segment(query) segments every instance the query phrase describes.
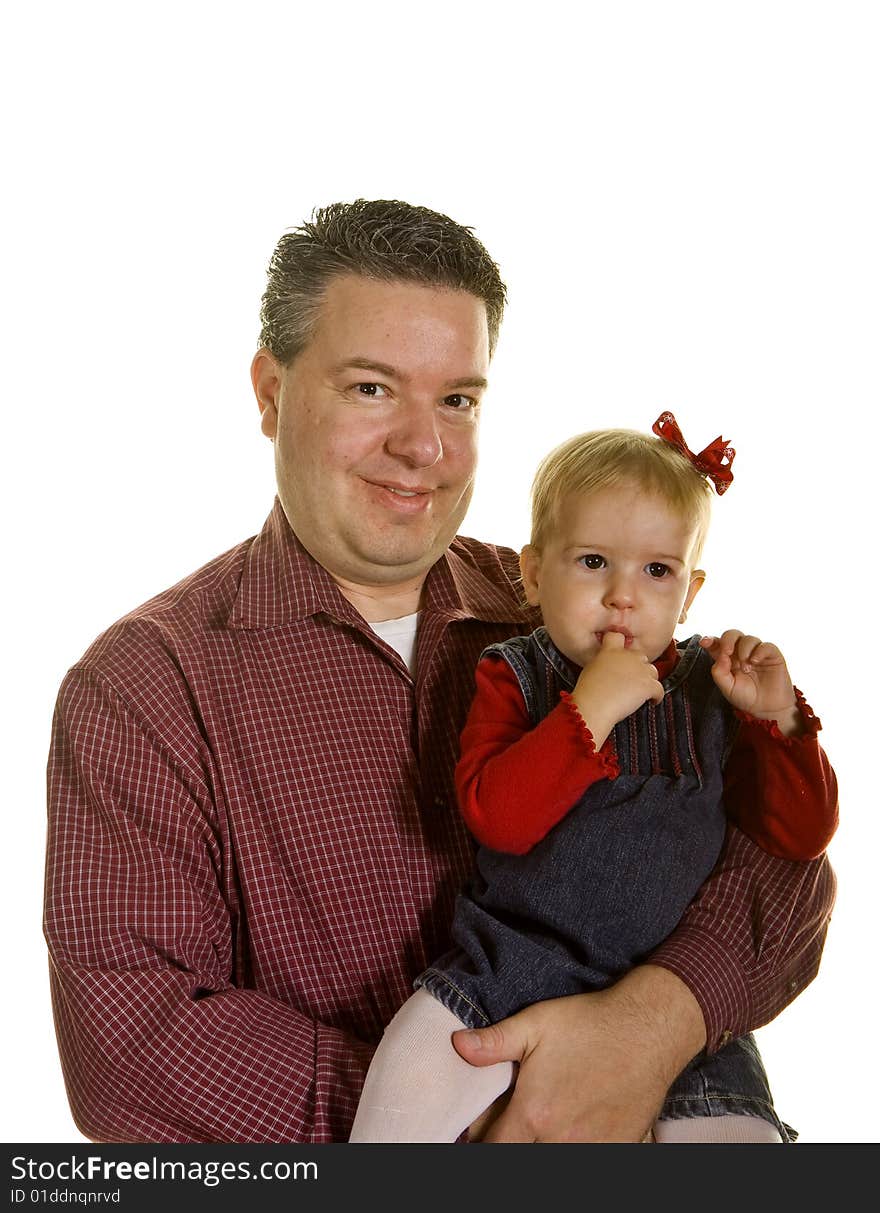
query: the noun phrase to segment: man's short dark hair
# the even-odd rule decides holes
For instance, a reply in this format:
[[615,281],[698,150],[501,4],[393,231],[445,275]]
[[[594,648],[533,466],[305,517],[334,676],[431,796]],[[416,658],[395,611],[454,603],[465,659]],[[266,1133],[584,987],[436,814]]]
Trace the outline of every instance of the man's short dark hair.
[[332,279],[348,273],[384,281],[402,281],[465,291],[484,301],[486,307],[490,355],[495,349],[507,293],[496,264],[471,229],[438,212],[399,201],[361,199],[350,203],[336,203],[314,210],[311,221],[283,234],[276,246],[268,270],[268,283],[262,299],[260,342],[284,365],[289,365],[307,343],[315,325],[327,287]]

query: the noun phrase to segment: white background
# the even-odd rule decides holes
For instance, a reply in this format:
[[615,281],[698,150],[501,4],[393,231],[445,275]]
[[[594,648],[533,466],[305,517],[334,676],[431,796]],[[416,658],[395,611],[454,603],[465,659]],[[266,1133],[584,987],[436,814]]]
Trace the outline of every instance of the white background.
[[647,429],[662,409],[672,408],[695,449],[722,432],[738,449],[735,486],[718,504],[705,562],[711,576],[688,622],[696,631],[738,626],[780,642],[795,678],[825,722],[823,741],[839,773],[843,823],[830,851],[841,889],[819,978],[760,1038],[780,1114],[809,1142],[876,1141],[876,729],[867,719],[875,682],[878,351],[880,42],[876,4],[847,2],[625,3],[281,3],[31,3],[6,11],[0,63],[4,170],[2,240],[3,629],[4,941],[4,1141],[80,1142],[65,1099],[52,1026],[40,921],[45,812],[44,770],[53,700],[63,673],[99,631],[127,610],[260,528],[274,495],[270,445],[260,435],[248,376],[266,264],[278,236],[320,204],[359,197],[397,197],[443,211],[474,228],[502,267],[511,297],[484,415],[480,480],[465,532],[519,547],[526,539],[528,482],[538,457],[571,432],[612,424]]

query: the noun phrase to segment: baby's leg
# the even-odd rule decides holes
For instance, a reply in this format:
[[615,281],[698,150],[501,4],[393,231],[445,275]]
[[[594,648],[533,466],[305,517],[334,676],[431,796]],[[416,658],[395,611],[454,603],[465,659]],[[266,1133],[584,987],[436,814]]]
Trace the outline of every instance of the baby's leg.
[[726,1115],[717,1117],[705,1116],[658,1120],[653,1129],[655,1142],[662,1144],[727,1143],[748,1143],[781,1144],[782,1140],[778,1131],[773,1124],[762,1118],[744,1115]]
[[349,1142],[355,1143],[374,1142],[453,1142],[510,1084],[514,1073],[511,1062],[476,1068],[460,1058],[451,1044],[451,1033],[463,1027],[462,1022],[424,989],[419,989],[403,1006],[388,1025],[368,1071]]

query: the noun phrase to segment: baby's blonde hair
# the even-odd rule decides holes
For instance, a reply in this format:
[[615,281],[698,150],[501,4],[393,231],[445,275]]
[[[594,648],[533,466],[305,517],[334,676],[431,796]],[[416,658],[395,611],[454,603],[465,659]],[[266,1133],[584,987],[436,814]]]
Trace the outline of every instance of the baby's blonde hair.
[[701,554],[710,522],[712,492],[708,480],[677,449],[661,438],[637,431],[622,429],[605,429],[576,435],[555,448],[541,462],[533,479],[531,545],[540,552],[557,522],[562,501],[572,495],[588,495],[613,486],[629,484],[659,496],[681,517],[694,523],[695,535],[691,558],[693,568]]

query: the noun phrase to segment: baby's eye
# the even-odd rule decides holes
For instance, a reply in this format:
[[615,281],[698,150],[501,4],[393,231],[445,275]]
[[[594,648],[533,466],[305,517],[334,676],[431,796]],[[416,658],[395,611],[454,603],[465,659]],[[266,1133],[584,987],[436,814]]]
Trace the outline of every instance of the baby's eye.
[[593,553],[581,556],[578,561],[591,570],[598,570],[605,566],[605,558],[598,554]]
[[652,578],[661,579],[667,576],[671,573],[671,569],[665,564],[661,562],[651,562],[646,567],[646,571]]

